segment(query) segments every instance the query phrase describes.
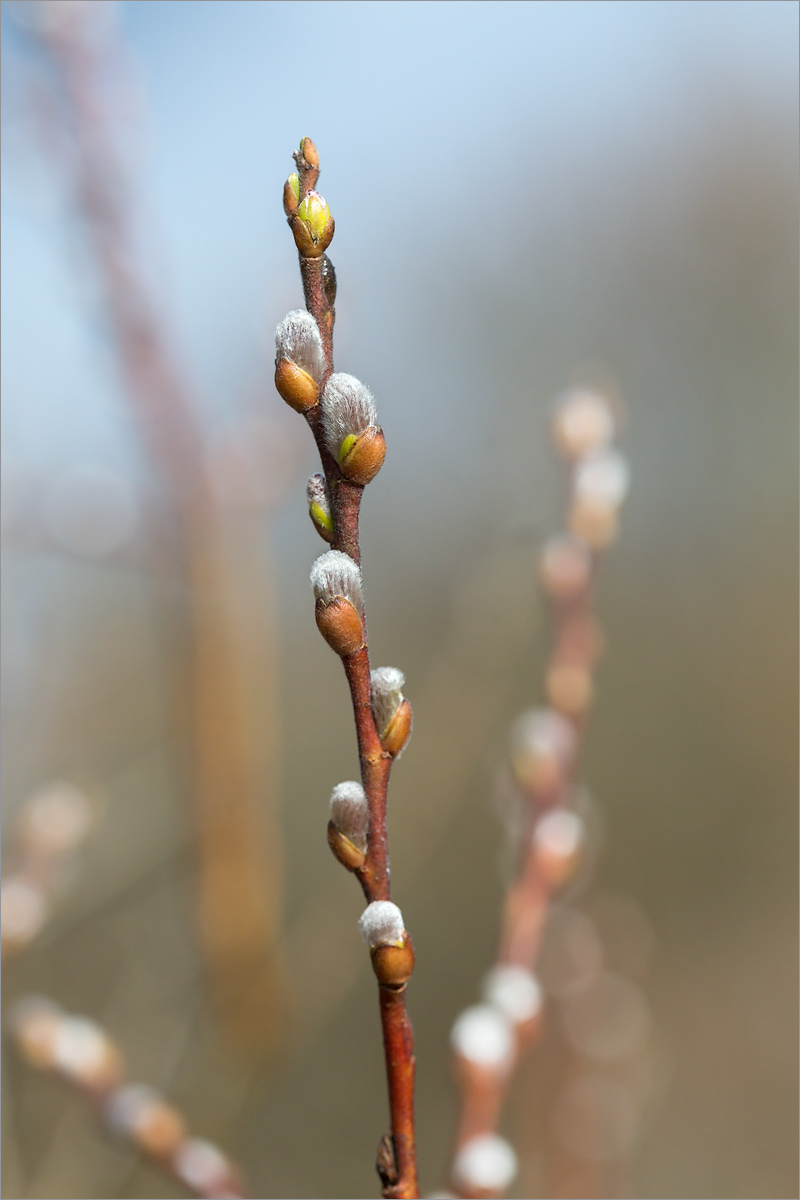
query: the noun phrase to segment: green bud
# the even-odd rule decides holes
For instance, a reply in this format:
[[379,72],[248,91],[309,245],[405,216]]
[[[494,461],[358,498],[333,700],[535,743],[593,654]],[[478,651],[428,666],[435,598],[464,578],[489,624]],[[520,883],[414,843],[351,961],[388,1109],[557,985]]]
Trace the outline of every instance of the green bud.
[[316,503],[312,503],[310,507],[310,511],[312,518],[317,526],[321,527],[332,535],[334,528],[331,516],[323,510],[321,506]]
[[320,194],[312,191],[303,200],[298,209],[297,215],[307,226],[312,237],[317,241],[324,235],[331,216],[327,203]]
[[301,196],[299,175],[296,173],[291,173],[284,184],[283,201],[284,210],[288,218],[293,216],[297,213]]
[[292,228],[298,249],[304,257],[319,257],[323,255],[333,237],[334,229],[334,222],[327,203],[319,193],[311,190],[300,204],[292,224]]

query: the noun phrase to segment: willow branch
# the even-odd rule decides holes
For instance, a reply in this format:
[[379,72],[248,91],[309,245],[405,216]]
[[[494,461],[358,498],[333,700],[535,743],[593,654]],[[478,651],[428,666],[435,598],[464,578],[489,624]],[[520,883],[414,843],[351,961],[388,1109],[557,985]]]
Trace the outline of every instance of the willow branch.
[[[314,322],[313,330],[290,313],[277,334],[276,386],[285,400],[304,415],[317,443],[324,475],[324,491],[318,499],[330,509],[314,519],[319,532],[332,547],[333,555],[316,563],[317,623],[331,646],[341,655],[352,701],[364,797],[368,814],[363,848],[355,845],[332,821],[329,836],[334,854],[358,876],[369,909],[381,903],[400,914],[392,904],[386,819],[387,792],[393,759],[402,747],[376,726],[366,623],[360,580],[359,514],[364,488],[383,462],[384,436],[375,422],[371,394],[352,376],[333,376],[333,337],[336,285],[335,271],[325,251],[333,235],[334,223],[325,201],[315,192],[320,161],[313,143],[307,137],[294,155],[298,173],[288,178],[284,191],[284,208],[297,245],[306,307]],[[381,941],[385,934],[373,923],[370,927],[373,966],[377,975],[391,1119],[391,1137],[382,1139],[377,1167],[386,1197],[418,1197],[414,1125],[414,1065],[413,1036],[405,1005],[405,987],[413,965],[413,947],[401,923],[391,944]],[[410,710],[400,694],[392,718],[403,709],[410,727]],[[340,434],[332,445],[332,429]]]
[[543,587],[551,604],[551,648],[544,682],[548,707],[526,713],[516,724],[512,748],[513,779],[524,808],[518,870],[505,896],[497,958],[484,984],[484,1004],[463,1013],[453,1030],[455,1066],[462,1093],[451,1184],[459,1196],[501,1196],[510,1183],[516,1170],[513,1150],[495,1135],[510,1083],[522,1055],[541,1034],[541,992],[535,975],[550,903],[577,868],[585,840],[582,822],[573,810],[574,788],[592,696],[592,674],[601,646],[594,613],[594,584],[600,556],[614,536],[618,510],[626,489],[626,469],[620,456],[608,448],[614,427],[609,402],[593,392],[567,393],[556,412],[553,435],[568,464],[568,533],[550,540],[544,549],[540,566]]

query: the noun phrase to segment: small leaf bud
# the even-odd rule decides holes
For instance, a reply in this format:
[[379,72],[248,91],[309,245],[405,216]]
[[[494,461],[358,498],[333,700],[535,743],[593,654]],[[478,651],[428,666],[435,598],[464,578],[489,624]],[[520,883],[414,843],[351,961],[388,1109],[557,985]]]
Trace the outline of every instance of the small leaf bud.
[[299,176],[294,171],[288,177],[284,185],[283,196],[283,205],[286,216],[290,219],[296,215],[299,207],[301,193]]
[[335,223],[325,199],[316,191],[310,191],[300,203],[296,214],[292,220],[292,229],[297,247],[302,256],[308,258],[317,258],[322,256],[333,238]]
[[551,708],[530,710],[519,717],[513,726],[511,740],[511,755],[514,774],[520,786],[536,795],[547,795],[562,785],[577,748],[577,736],[574,727],[568,719]]
[[353,780],[336,785],[330,799],[331,820],[328,825],[328,842],[333,853],[348,870],[355,871],[364,865],[369,825],[369,811],[365,793],[361,784]]
[[309,479],[307,485],[307,497],[309,508],[309,514],[313,524],[320,536],[328,543],[332,541],[334,533],[334,527],[331,510],[329,493],[325,479],[321,474],[314,474]]
[[113,1092],[105,1108],[106,1119],[114,1131],[127,1138],[144,1151],[159,1158],[166,1158],[174,1154],[187,1135],[183,1118],[155,1089],[142,1085],[126,1085]]
[[626,497],[629,489],[630,472],[627,460],[619,450],[611,449],[584,458],[576,467],[573,486],[576,499],[581,502],[618,509]]
[[403,696],[401,690],[405,682],[403,674],[395,668],[385,667],[371,671],[371,705],[377,731],[383,750],[393,757],[398,757],[408,742],[412,726],[412,713],[410,704]]
[[586,588],[590,580],[592,564],[591,554],[583,542],[570,535],[557,535],[549,539],[543,548],[540,560],[540,577],[546,593],[553,599],[559,601],[569,601],[580,595]]
[[325,440],[329,450],[337,460],[343,473],[350,481],[364,485],[372,480],[382,465],[385,455],[385,438],[377,422],[377,414],[374,399],[368,388],[353,376],[345,373],[334,373],[328,380],[321,399]]
[[586,829],[583,821],[576,813],[562,808],[557,808],[543,816],[535,825],[532,836],[532,846],[539,869],[552,887],[560,887],[573,875],[579,862],[586,839]]
[[507,1191],[517,1173],[518,1167],[516,1154],[510,1144],[498,1135],[489,1133],[473,1136],[459,1148],[453,1163],[453,1180],[460,1194],[483,1200],[501,1196]]
[[66,1077],[83,1086],[104,1091],[118,1084],[122,1075],[123,1067],[120,1053],[102,1029],[89,1019],[69,1016],[63,1019],[56,1034],[54,1049],[54,1066]]
[[349,657],[363,646],[363,638],[361,574],[359,568],[348,555],[340,551],[329,551],[314,562],[310,577],[316,601],[315,616],[319,630],[332,649],[342,657]]
[[553,437],[558,448],[568,460],[575,461],[587,454],[604,448],[610,443],[615,431],[613,414],[608,400],[599,393],[578,387],[563,393],[556,402],[553,417]]
[[314,318],[304,310],[294,310],[286,315],[276,328],[276,354],[275,385],[282,398],[295,410],[302,413],[315,405],[319,398],[319,387],[325,368],[324,353],[320,333]]
[[514,1026],[528,1026],[540,1016],[543,1004],[542,988],[531,971],[521,966],[508,964],[501,964],[491,969],[484,978],[482,989],[484,1000],[501,1011]]
[[450,1042],[454,1053],[464,1066],[488,1069],[504,1077],[512,1065],[515,1047],[512,1027],[507,1016],[498,1008],[488,1003],[470,1007],[463,1011],[455,1022],[451,1031]]
[[320,163],[319,155],[314,143],[310,137],[304,137],[300,143],[300,153],[308,164],[314,168],[319,169]]
[[359,928],[369,948],[374,972],[380,984],[385,987],[396,989],[404,987],[411,975],[414,965],[414,953],[412,941],[405,930],[401,910],[390,901],[376,901],[369,904],[359,920]]

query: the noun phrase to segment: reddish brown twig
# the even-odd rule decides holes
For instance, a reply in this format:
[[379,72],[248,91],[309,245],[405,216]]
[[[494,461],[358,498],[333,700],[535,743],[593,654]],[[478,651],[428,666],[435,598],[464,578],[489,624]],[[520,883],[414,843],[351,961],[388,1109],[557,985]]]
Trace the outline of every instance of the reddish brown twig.
[[[555,416],[554,436],[569,465],[568,535],[552,539],[544,549],[541,564],[542,583],[552,607],[552,644],[544,685],[549,707],[526,714],[517,725],[512,749],[514,782],[525,807],[519,868],[506,893],[497,961],[485,984],[486,1005],[467,1011],[455,1026],[453,1041],[461,1098],[452,1183],[460,1196],[500,1196],[513,1176],[513,1153],[494,1136],[512,1074],[522,1054],[540,1034],[541,1022],[534,975],[551,898],[572,875],[581,854],[582,826],[572,809],[574,783],[592,694],[592,672],[601,647],[594,614],[594,581],[600,556],[615,533],[617,513],[627,485],[623,460],[607,447],[614,429],[609,402],[595,393],[576,391],[563,397]],[[482,1141],[489,1165],[484,1176],[480,1159],[469,1155]]]
[[[296,191],[292,194],[290,178],[284,196],[284,206],[297,243],[306,306],[320,333],[325,362],[316,402],[303,410],[319,450],[330,502],[332,529],[330,544],[333,550],[343,552],[360,568],[359,515],[364,485],[346,478],[326,443],[321,397],[333,372],[333,329],[335,318],[335,272],[326,254],[304,252],[303,231],[297,229],[297,212],[315,188],[319,174],[319,159],[313,143],[306,137],[294,156],[297,167]],[[379,1000],[387,1072],[392,1139],[383,1139],[378,1156],[378,1168],[386,1197],[418,1197],[414,1124],[414,1065],[413,1036],[405,1005],[405,982],[388,984],[379,977]],[[362,646],[341,656],[352,699],[363,787],[369,809],[369,830],[366,849],[356,873],[368,903],[391,900],[388,848],[386,830],[386,798],[393,757],[382,745],[371,707],[372,688],[365,616],[362,609]]]

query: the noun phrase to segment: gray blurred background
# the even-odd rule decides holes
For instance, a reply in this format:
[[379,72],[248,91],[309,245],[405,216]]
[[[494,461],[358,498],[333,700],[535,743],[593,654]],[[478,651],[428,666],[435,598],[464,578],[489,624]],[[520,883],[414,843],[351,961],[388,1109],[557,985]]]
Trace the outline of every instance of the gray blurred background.
[[[536,581],[536,552],[562,519],[563,478],[548,441],[551,398],[574,378],[608,378],[621,395],[633,482],[618,541],[604,563],[597,605],[607,638],[582,773],[595,802],[599,854],[593,880],[572,902],[588,913],[603,895],[626,897],[650,961],[630,968],[651,1012],[647,1044],[634,1048],[636,1115],[614,1188],[630,1196],[797,1196],[797,819],[796,806],[798,9],[794,3],[225,3],[121,3],[97,20],[123,66],[110,65],[97,93],[123,161],[136,257],[188,389],[219,511],[219,574],[248,783],[228,807],[267,865],[253,936],[233,955],[214,933],[214,820],[195,798],[193,757],[216,754],[215,677],[204,736],[192,743],[186,627],[193,600],[171,553],[168,491],[137,424],[109,334],[103,284],[72,194],[76,157],[28,14],[3,4],[3,687],[5,862],[12,853],[13,816],[38,787],[64,779],[92,795],[98,823],[53,919],[6,967],[4,1005],[33,990],[102,1022],[123,1049],[131,1074],[168,1092],[197,1134],[217,1140],[243,1166],[254,1196],[374,1196],[373,1152],[387,1120],[374,984],[356,929],[361,896],[324,844],[330,788],[358,771],[342,668],[315,632],[307,571],[321,549],[307,516],[303,485],[315,465],[311,438],[272,387],[273,326],[303,295],[279,196],[300,136],[312,135],[322,158],[321,188],[336,218],[336,365],[371,386],[387,438],[387,463],[363,500],[363,562],[373,663],[400,666],[415,713],[414,739],[391,779],[390,826],[394,891],[418,950],[409,1003],[417,1039],[420,1160],[424,1192],[444,1186],[456,1111],[447,1032],[492,958],[508,862],[497,800],[511,721],[541,699],[548,628]],[[103,1135],[79,1101],[4,1050],[4,1196],[180,1196],[175,1186]],[[515,1196],[582,1195],[553,1173],[570,1145],[553,1111],[569,1058],[555,1009],[546,1040],[520,1071],[504,1120],[522,1160]],[[258,929],[269,930],[269,956],[259,959]]]

